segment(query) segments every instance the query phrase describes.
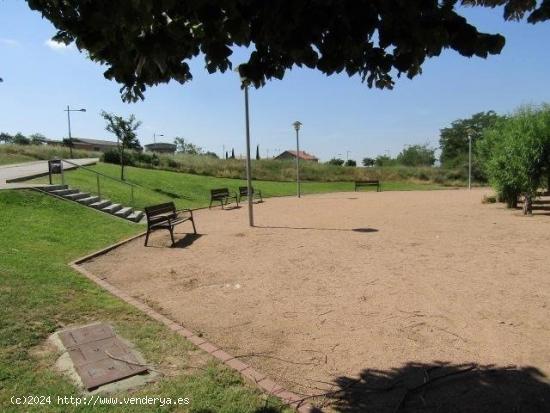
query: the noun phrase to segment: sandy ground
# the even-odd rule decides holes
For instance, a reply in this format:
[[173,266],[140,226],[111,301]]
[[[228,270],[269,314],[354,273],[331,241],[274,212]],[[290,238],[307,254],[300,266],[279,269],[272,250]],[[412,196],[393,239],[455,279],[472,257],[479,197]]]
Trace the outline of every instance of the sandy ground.
[[[233,355],[239,355],[265,374],[294,391],[311,395],[335,388],[346,388],[347,379],[361,376],[391,376],[407,366],[428,366],[441,361],[456,367],[463,363],[528,366],[541,370],[540,380],[550,373],[550,217],[546,213],[524,218],[519,212],[507,210],[500,204],[482,205],[480,201],[487,189],[420,192],[344,193],[304,197],[269,199],[255,208],[257,228],[247,228],[247,209],[198,211],[195,216],[200,237],[185,236],[171,249],[167,231],[157,231],[146,249],[141,238],[85,264],[86,268],[199,333]],[[355,395],[348,395],[348,410],[340,405],[340,411],[363,411],[351,408]],[[190,230],[187,223],[177,228],[180,235]],[[545,387],[541,394],[550,403],[550,391]],[[426,375],[432,367],[419,367],[420,374]]]

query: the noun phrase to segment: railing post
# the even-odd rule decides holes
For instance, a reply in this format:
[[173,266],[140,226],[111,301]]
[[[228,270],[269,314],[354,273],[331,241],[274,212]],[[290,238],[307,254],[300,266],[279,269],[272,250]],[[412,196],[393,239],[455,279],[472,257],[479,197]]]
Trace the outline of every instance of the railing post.
[[100,179],[99,175],[96,175],[97,183],[97,189],[98,197],[101,198],[100,183]]

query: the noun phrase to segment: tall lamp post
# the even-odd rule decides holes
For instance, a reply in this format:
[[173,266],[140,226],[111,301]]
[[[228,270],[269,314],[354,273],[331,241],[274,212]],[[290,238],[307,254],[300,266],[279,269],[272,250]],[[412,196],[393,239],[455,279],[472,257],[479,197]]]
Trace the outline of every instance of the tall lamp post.
[[296,161],[297,193],[297,197],[300,198],[301,196],[300,180],[299,163],[299,156],[300,152],[299,145],[299,131],[302,124],[300,121],[295,121],[293,124],[294,128],[296,132],[296,145],[297,149],[296,156]]
[[158,134],[154,133],[153,136],[153,143],[156,143],[156,136],[162,137],[165,135],[161,134]]
[[[250,137],[249,114],[249,102],[248,91],[250,82],[247,78],[240,75],[241,83],[244,90],[245,104],[245,118],[246,140],[246,171],[248,202],[248,206],[249,224],[252,228],[254,225],[253,204],[252,187],[251,168],[250,145]],[[236,70],[240,74],[238,67]]]
[[70,152],[70,157],[73,158],[73,154],[72,147],[73,145],[71,133],[71,129],[70,112],[86,112],[86,108],[76,109],[71,109],[67,104],[67,109],[63,110],[67,112],[68,128],[68,137]]

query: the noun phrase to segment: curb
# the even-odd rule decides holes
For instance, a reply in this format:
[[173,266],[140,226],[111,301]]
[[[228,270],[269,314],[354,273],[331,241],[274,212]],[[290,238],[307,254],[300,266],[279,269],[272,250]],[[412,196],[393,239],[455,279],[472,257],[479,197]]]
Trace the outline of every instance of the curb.
[[237,372],[247,381],[254,384],[264,392],[276,397],[281,400],[283,404],[292,408],[301,413],[322,413],[322,410],[305,402],[303,397],[287,390],[247,364],[221,349],[214,344],[197,335],[192,331],[166,317],[133,297],[83,268],[79,264],[101,255],[118,247],[145,235],[145,233],[141,233],[75,260],[69,263],[70,267],[86,277],[110,293],[142,311],[154,320],[158,321],[202,350],[216,358],[226,366]]

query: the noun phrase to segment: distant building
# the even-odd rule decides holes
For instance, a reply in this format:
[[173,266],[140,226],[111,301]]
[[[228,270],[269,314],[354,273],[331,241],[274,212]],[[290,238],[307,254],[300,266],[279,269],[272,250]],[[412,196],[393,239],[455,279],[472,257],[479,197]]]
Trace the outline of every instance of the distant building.
[[163,153],[167,153],[171,154],[175,153],[176,149],[176,145],[175,144],[167,143],[151,143],[153,144],[149,144],[145,145],[145,150],[149,152]]
[[[90,151],[103,152],[114,149],[118,149],[118,143],[116,142],[103,140],[79,138],[74,137],[72,138],[73,148],[75,149],[86,150]],[[62,141],[47,140],[45,144],[56,146],[63,145]]]
[[[297,156],[297,151],[293,150],[286,150],[274,158],[274,159],[283,160],[295,160]],[[316,162],[320,161],[319,160],[319,159],[313,155],[309,154],[304,151],[299,151],[298,156],[300,160]]]

